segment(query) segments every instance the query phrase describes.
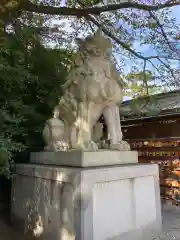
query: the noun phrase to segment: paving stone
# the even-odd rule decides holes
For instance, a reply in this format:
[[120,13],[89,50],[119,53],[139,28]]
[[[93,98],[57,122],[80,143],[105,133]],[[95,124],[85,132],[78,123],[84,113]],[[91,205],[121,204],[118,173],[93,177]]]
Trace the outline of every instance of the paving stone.
[[173,206],[167,205],[166,204],[163,208],[162,216],[163,224],[163,231],[162,235],[157,238],[153,239],[156,240],[180,240],[180,207]]

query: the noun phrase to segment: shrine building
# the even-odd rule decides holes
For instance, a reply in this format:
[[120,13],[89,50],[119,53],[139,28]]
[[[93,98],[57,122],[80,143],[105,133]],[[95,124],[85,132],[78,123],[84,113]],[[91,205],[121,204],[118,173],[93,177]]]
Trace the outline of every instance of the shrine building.
[[160,176],[161,198],[166,201],[170,201],[177,205],[180,201],[180,91],[173,91],[171,92],[163,93],[145,97],[138,98],[134,100],[125,101],[120,105],[120,110],[122,129],[124,135],[124,139],[129,142],[131,146],[131,150],[137,150],[140,163],[159,163]]

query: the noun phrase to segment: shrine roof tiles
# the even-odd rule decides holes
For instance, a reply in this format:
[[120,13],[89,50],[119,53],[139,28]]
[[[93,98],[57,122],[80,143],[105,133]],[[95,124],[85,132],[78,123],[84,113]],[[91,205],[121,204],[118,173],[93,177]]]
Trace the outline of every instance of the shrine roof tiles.
[[167,115],[176,113],[176,114],[180,113],[180,91],[176,91],[178,90],[174,91],[158,94],[142,97],[130,100],[124,101],[120,106],[120,112],[122,119],[126,120],[124,119],[147,117],[163,115]]

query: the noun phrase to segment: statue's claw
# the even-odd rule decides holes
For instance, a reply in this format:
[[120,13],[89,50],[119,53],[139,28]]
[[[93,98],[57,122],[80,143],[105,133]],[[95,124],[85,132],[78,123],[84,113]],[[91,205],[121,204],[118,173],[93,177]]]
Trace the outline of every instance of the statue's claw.
[[93,141],[91,140],[87,142],[82,144],[76,144],[74,147],[74,149],[86,151],[98,151],[98,145]]
[[50,145],[47,146],[43,149],[46,151],[52,151],[56,152],[61,151],[67,151],[69,148],[69,146],[66,142],[62,141],[56,141],[54,142]]
[[126,151],[130,151],[130,145],[125,141],[121,141],[117,144],[110,144],[110,149],[113,150]]

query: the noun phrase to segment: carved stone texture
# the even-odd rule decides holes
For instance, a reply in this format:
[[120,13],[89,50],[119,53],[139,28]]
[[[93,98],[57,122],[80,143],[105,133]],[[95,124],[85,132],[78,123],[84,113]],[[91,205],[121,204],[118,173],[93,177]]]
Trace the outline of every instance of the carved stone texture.
[[69,146],[72,149],[77,149],[87,151],[98,151],[98,145],[93,141],[92,132],[92,128],[93,128],[102,114],[107,125],[108,133],[110,137],[110,143],[109,148],[113,150],[130,150],[128,143],[122,141],[122,135],[119,111],[119,105],[122,100],[122,81],[116,68],[111,59],[111,49],[112,47],[110,39],[103,36],[101,31],[99,29],[93,36],[89,36],[83,40],[81,39],[77,39],[77,43],[79,44],[79,50],[75,56],[74,62],[67,78],[66,84],[64,86],[64,93],[54,111],[54,119],[48,120],[44,130],[43,135],[47,145],[46,150],[51,150],[55,151],[62,150],[67,150]]

